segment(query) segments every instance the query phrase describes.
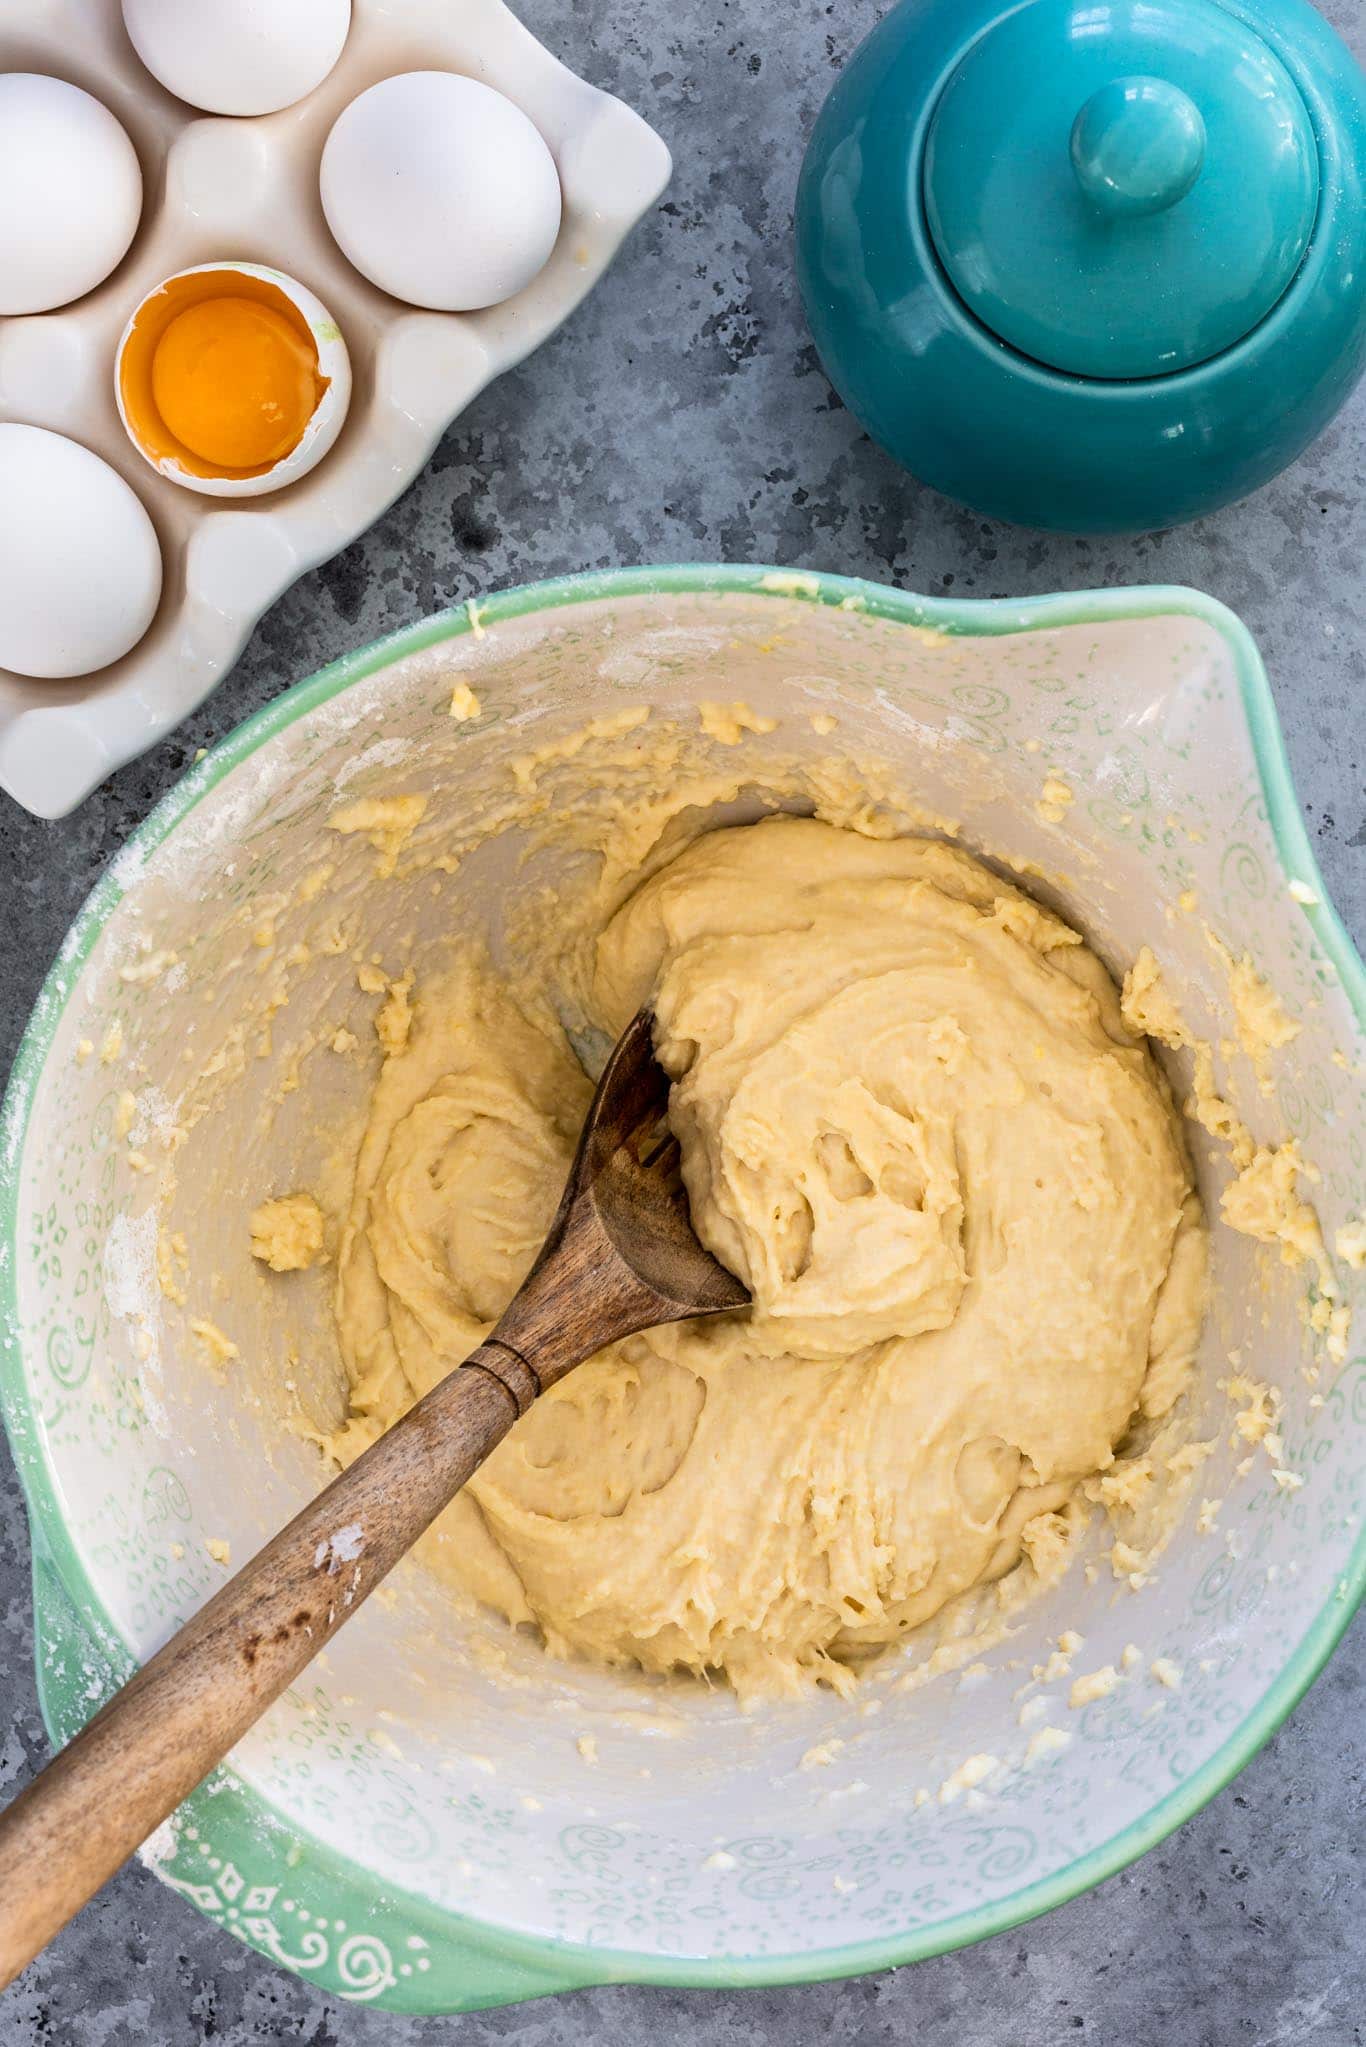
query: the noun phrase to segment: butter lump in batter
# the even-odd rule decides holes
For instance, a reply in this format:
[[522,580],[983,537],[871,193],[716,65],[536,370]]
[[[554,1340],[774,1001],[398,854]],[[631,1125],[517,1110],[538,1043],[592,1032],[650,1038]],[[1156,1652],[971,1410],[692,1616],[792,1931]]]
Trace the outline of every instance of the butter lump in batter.
[[[426,1560],[515,1623],[535,1623],[552,1651],[659,1672],[721,1673],[744,1693],[797,1691],[814,1679],[847,1688],[859,1666],[962,1595],[1047,1551],[1038,1517],[1068,1509],[1138,1421],[1171,1407],[1195,1351],[1205,1296],[1205,1233],[1174,1107],[1145,1042],[1125,1027],[1113,981],[1073,929],[960,850],[923,839],[874,840],[812,819],[781,818],[700,837],[617,908],[597,940],[590,1019],[611,1035],[652,999],[695,1226],[708,1246],[753,1289],[751,1313],[647,1332],[588,1361],[534,1405],[427,1538]],[[556,1204],[591,1088],[550,1011],[469,959],[441,992],[417,988],[409,1041],[378,1078],[340,1248],[337,1305],[351,1410],[333,1452],[350,1459],[487,1333],[532,1260]]]
[[275,1271],[281,1273],[307,1269],[321,1257],[324,1248],[325,1218],[316,1200],[306,1192],[298,1192],[263,1202],[250,1216],[250,1235],[252,1255]]

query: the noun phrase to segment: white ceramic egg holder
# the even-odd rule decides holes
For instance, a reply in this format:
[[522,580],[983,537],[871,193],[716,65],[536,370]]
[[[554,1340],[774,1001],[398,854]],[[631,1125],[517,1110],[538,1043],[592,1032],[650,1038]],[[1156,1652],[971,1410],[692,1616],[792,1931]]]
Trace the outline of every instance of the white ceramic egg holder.
[[[162,602],[148,634],[119,662],[72,682],[35,682],[0,668],[0,786],[41,817],[65,815],[112,771],[156,743],[200,702],[233,663],[259,617],[300,574],[352,542],[420,472],[447,426],[486,384],[545,340],[601,276],[623,239],[665,187],[671,167],[667,146],[631,109],[570,73],[496,0],[354,0],[352,30],[336,68],[307,98],[272,116],[204,118],[163,90],[142,66],[124,31],[118,0],[6,0],[0,15],[0,69],[47,72],[90,90],[122,121],[138,152],[144,176],[144,218],[129,253],[107,281],[69,309],[0,320],[0,418],[49,428],[87,445],[127,479],[151,515],[163,552]],[[549,143],[564,193],[562,230],[548,265],[522,293],[484,312],[455,314],[414,311],[374,288],[343,259],[323,220],[316,177],[323,143],[340,109],[380,77],[420,68],[453,70],[486,82],[521,107]],[[355,383],[341,439],[317,469],[273,495],[222,506],[157,475],[127,440],[114,402],[114,349],[132,309],[168,274],[216,258],[261,261],[314,289],[342,327]]]

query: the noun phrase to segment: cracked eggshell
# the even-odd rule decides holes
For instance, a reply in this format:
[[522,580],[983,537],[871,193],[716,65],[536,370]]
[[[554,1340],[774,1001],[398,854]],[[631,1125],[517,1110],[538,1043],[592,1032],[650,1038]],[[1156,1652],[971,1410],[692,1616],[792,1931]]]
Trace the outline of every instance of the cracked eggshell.
[[[138,305],[125,328],[116,353],[115,394],[122,425],[139,453],[159,474],[189,490],[214,497],[239,498],[260,496],[282,489],[316,467],[336,441],[346,417],[351,393],[351,368],[346,343],[334,318],[314,293],[294,279],[272,268],[246,263],[219,262],[195,266],[166,279]],[[326,384],[298,443],[269,468],[259,472],[215,473],[195,465],[188,453],[178,456],[153,443],[146,427],[147,397],[136,402],[133,395],[141,372],[144,384],[157,339],[175,313],[198,296],[208,296],[220,278],[224,295],[231,295],[235,282],[247,281],[248,295],[262,295],[291,310],[307,329],[316,351],[318,375]]]

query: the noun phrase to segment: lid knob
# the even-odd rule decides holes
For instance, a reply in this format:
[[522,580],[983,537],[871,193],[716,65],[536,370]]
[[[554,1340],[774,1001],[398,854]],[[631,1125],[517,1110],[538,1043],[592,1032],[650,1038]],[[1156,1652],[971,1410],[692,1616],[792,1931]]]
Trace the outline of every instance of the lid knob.
[[1206,127],[1198,106],[1179,86],[1156,76],[1131,76],[1115,79],[1098,90],[1082,107],[1071,132],[1070,148],[1073,170],[1086,196],[1105,214],[1126,218],[1161,213],[1185,199],[1199,176],[1205,160]]

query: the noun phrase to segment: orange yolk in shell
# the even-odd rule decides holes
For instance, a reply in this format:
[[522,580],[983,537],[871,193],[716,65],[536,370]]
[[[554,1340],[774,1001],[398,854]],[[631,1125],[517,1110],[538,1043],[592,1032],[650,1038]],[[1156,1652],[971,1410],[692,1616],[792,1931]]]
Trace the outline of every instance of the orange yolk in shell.
[[284,293],[265,280],[228,270],[175,278],[142,309],[127,340],[120,364],[120,385],[126,413],[137,440],[155,461],[169,458],[194,475],[238,477],[265,474],[300,443],[329,383],[320,373],[317,345],[302,314]]
[[276,463],[298,444],[320,397],[316,349],[277,309],[241,297],[204,300],[177,315],[162,335],[152,360],[152,394],[158,413],[174,438],[205,462],[223,470],[253,469]]

